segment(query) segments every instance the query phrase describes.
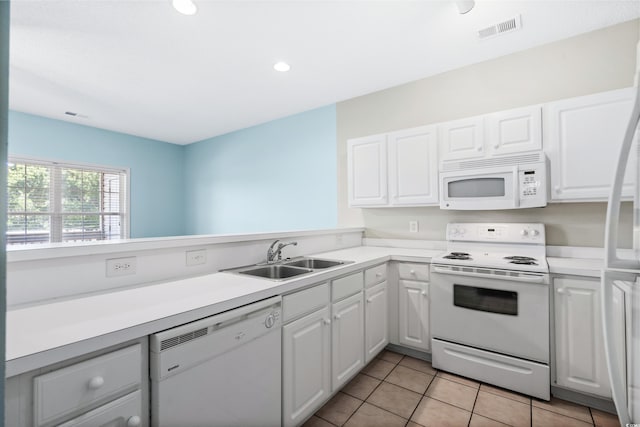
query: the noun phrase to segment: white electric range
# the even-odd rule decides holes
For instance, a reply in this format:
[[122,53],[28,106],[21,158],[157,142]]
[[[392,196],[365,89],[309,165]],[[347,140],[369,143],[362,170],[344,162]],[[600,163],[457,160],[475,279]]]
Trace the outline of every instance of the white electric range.
[[447,253],[432,259],[431,270],[431,300],[432,354],[434,367],[546,400],[550,399],[549,356],[549,272],[546,257],[544,224],[496,223],[452,223],[447,226]]

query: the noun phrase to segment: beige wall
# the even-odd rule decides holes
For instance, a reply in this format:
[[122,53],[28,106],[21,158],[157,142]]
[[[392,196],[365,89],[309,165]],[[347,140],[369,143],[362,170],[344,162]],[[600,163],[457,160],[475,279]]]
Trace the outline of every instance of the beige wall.
[[[635,67],[636,45],[640,35],[640,19],[455,70],[349,100],[337,104],[338,176],[338,222],[340,226],[353,225],[368,227],[367,237],[410,238],[436,240],[444,240],[444,230],[446,223],[454,221],[490,221],[513,222],[534,221],[547,223],[547,240],[549,245],[603,246],[603,225],[606,209],[606,203],[581,203],[551,204],[545,208],[503,211],[462,212],[442,211],[435,207],[414,208],[358,209],[348,207],[347,186],[346,141],[351,138],[396,130],[539,103],[631,86]],[[631,204],[626,202],[621,219],[621,245],[631,247]],[[408,233],[408,220],[419,220],[419,233]]]

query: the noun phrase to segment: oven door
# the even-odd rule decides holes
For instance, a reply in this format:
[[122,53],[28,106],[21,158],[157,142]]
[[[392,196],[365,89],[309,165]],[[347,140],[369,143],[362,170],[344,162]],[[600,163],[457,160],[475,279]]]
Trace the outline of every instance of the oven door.
[[431,325],[433,338],[465,345],[539,362],[549,363],[549,281],[548,274],[510,272],[510,271],[468,267],[457,267],[434,264],[431,268]]

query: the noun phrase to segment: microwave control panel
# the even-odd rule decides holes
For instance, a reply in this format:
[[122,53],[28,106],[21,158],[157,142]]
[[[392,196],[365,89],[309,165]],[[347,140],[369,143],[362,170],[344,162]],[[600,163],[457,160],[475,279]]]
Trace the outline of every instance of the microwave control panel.
[[541,189],[543,181],[540,175],[541,171],[540,171],[535,168],[529,169],[523,169],[519,171],[519,181],[520,195],[521,199],[533,198],[537,197]]

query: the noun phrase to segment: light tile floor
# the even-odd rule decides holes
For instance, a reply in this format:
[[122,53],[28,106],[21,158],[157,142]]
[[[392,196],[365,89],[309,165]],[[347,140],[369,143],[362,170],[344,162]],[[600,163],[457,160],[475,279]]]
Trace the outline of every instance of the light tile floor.
[[356,427],[438,427],[442,426],[461,427],[523,426],[536,427],[582,427],[587,426],[616,427],[620,425],[616,416],[590,408],[553,398],[550,402],[542,401],[482,383],[433,369],[430,363],[389,351],[384,351],[305,423],[303,427],[331,427],[335,426]]

